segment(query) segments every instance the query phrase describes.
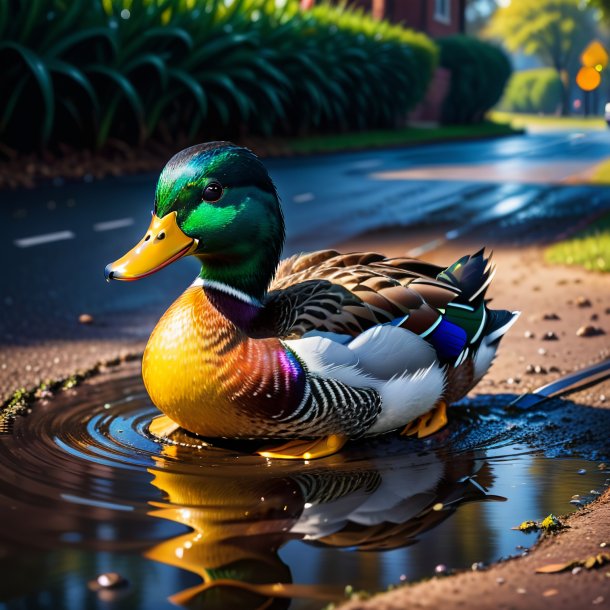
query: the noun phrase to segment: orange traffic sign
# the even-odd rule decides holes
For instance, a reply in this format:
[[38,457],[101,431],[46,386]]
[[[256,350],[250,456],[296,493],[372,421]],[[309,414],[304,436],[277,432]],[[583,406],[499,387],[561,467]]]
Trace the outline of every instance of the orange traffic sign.
[[593,67],[582,67],[577,74],[576,79],[577,84],[583,91],[591,91],[597,88],[601,81],[601,74]]
[[599,71],[605,69],[608,64],[609,58],[608,53],[602,44],[599,41],[595,40],[590,43],[581,55],[581,62],[584,67],[593,68]]

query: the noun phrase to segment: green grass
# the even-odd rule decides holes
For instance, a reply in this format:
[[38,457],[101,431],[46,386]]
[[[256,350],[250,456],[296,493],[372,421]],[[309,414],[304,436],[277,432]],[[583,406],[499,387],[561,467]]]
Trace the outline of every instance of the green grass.
[[604,130],[609,129],[603,117],[565,117],[549,115],[522,114],[497,111],[493,111],[488,114],[488,118],[493,121],[511,123],[514,128],[524,128],[533,127],[551,129]]
[[506,124],[490,122],[485,122],[480,124],[466,125],[454,125],[428,128],[418,127],[409,127],[401,129],[354,132],[340,134],[320,135],[295,139],[288,139],[283,142],[286,149],[297,154],[309,154],[323,152],[330,152],[422,144],[440,141],[472,139],[518,134],[523,132]]
[[580,266],[592,271],[610,272],[610,214],[597,221],[571,238],[553,245],[546,249],[545,258],[549,263]]

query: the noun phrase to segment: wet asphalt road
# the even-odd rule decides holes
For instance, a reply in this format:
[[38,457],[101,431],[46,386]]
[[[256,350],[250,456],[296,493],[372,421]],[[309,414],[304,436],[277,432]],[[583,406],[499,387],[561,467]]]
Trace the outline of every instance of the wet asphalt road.
[[[438,234],[405,250],[418,256],[445,240],[456,239],[476,227],[544,219],[556,216],[557,210],[570,211],[569,223],[582,214],[610,208],[610,189],[560,185],[562,178],[579,173],[610,154],[610,132],[549,133],[483,141],[431,145],[422,147],[265,161],[283,201],[288,237],[285,254],[328,246],[367,230],[398,225],[431,224],[438,227]],[[142,175],[96,182],[69,183],[26,191],[0,193],[0,208],[3,212],[0,246],[3,274],[0,296],[0,344],[9,345],[23,342],[27,337],[52,340],[66,335],[80,313],[87,312],[106,321],[158,315],[196,275],[197,263],[187,259],[135,284],[104,283],[103,267],[135,244],[148,226],[157,175]]]

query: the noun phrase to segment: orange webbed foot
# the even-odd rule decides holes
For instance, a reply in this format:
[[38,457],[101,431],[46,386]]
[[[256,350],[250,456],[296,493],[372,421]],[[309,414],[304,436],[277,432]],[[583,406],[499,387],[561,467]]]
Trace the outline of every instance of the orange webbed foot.
[[447,410],[447,404],[443,401],[439,401],[430,411],[410,422],[399,434],[403,436],[416,436],[420,439],[431,435],[443,428],[448,423]]

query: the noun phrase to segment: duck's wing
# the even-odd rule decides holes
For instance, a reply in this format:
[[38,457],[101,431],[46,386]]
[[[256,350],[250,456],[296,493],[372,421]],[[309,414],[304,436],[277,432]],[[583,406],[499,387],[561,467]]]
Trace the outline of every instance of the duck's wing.
[[328,249],[314,252],[296,255],[282,261],[270,286],[270,290],[282,289],[302,281],[315,278],[323,278],[329,275],[334,275],[341,270],[361,268],[369,266],[373,268],[380,267],[386,275],[398,278],[405,276],[410,277],[416,275],[433,278],[446,269],[417,259],[404,257],[388,258],[381,254],[373,252],[360,252],[341,254],[334,250]]
[[443,307],[460,293],[460,289],[435,277],[445,269],[416,259],[404,258],[388,258],[376,253],[356,253],[340,255],[331,249],[291,258],[282,263],[268,293],[257,321],[255,331],[259,336],[300,337],[309,332],[323,332],[355,337],[367,329],[380,324],[395,323],[420,334],[432,325],[440,315],[437,308]]

